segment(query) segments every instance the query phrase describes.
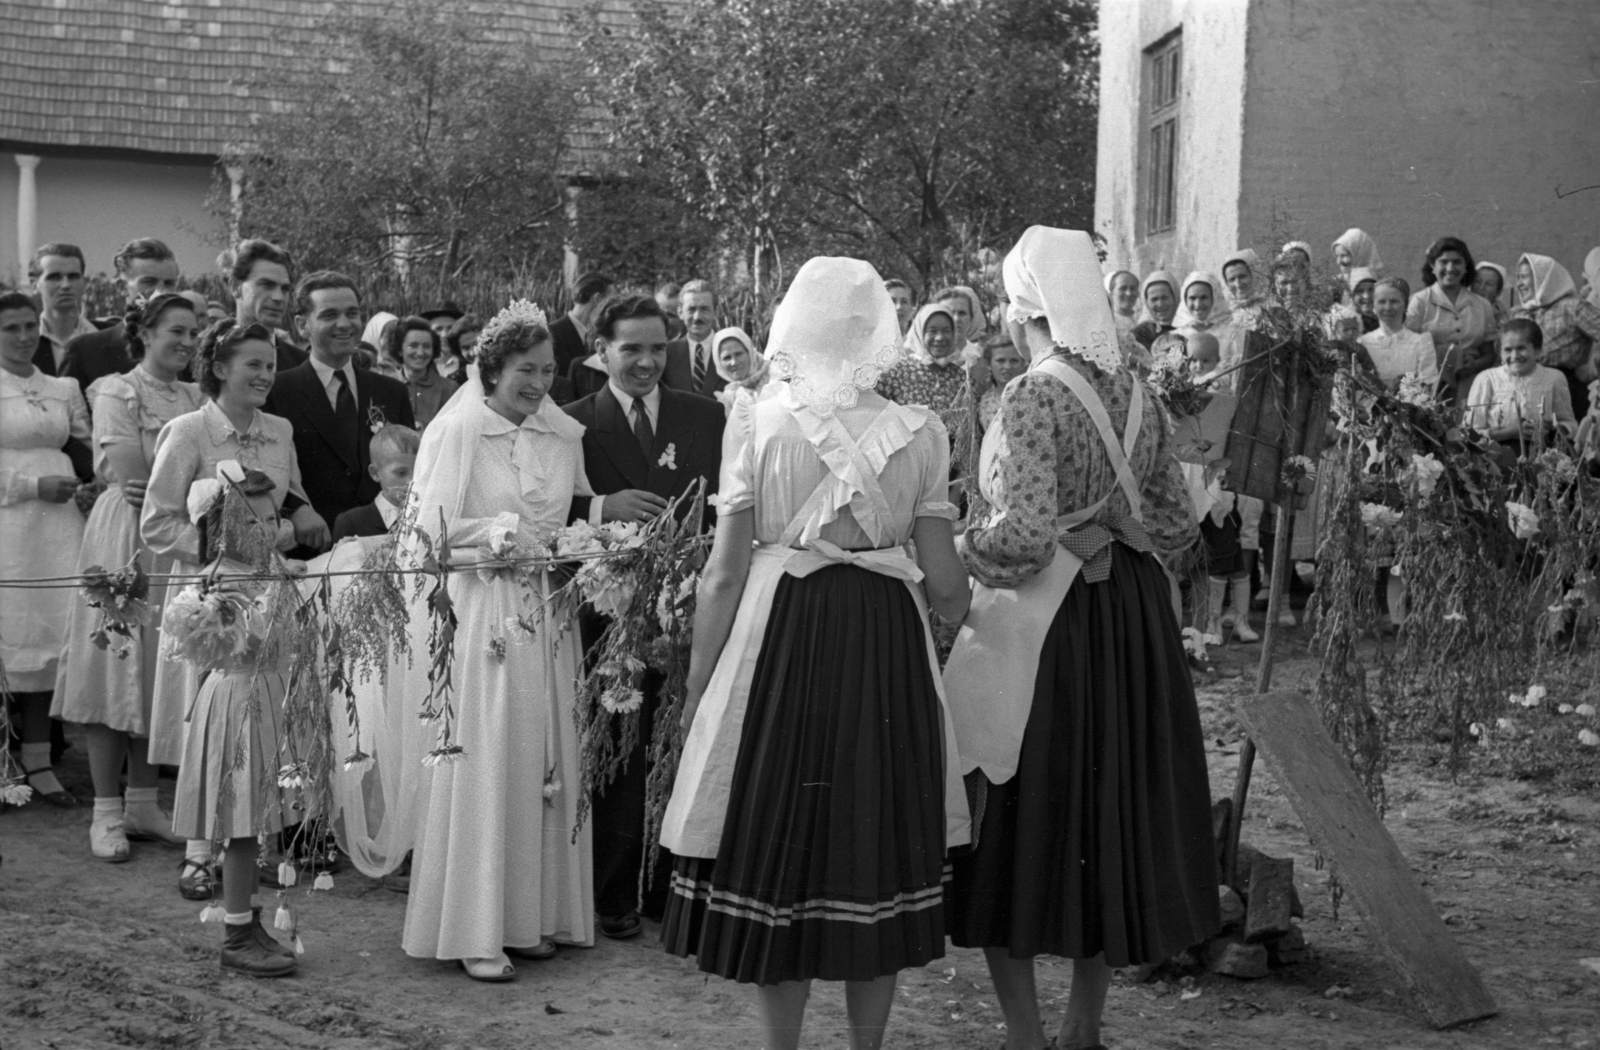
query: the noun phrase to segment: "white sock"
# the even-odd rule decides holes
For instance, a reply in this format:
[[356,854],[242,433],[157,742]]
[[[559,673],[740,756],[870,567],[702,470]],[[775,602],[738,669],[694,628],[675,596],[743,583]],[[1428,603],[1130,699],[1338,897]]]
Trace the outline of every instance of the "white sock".
[[123,806],[122,799],[116,795],[108,798],[95,797],[93,803],[93,822],[97,824],[107,824],[114,823],[120,820],[123,814]]
[[125,792],[126,812],[130,818],[137,819],[140,823],[158,825],[171,822],[160,811],[157,800],[159,791],[156,787],[143,788],[128,787]]
[[207,840],[199,840],[191,839],[186,842],[185,859],[203,866],[209,864],[211,856],[211,843]]
[[227,925],[242,926],[250,924],[253,918],[253,912],[248,910],[242,913],[225,913],[224,920]]
[[23,743],[19,749],[23,770],[38,770],[27,777],[27,784],[41,794],[50,794],[65,790],[51,769],[51,746],[49,741],[34,743]]

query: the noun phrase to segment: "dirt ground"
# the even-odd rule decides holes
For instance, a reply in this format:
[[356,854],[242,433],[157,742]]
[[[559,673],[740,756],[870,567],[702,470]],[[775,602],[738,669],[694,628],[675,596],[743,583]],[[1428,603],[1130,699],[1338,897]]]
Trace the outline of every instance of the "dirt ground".
[[[405,900],[355,872],[341,875],[330,893],[297,889],[306,953],[297,977],[269,982],[223,974],[217,964],[220,928],[196,922],[200,907],[175,892],[180,849],[136,842],[133,861],[116,867],[91,859],[87,841],[90,789],[79,737],[62,778],[86,803],[71,813],[32,804],[0,815],[0,1049],[129,1047],[306,1048],[711,1048],[760,1046],[753,995],[661,953],[652,927],[640,940],[564,950],[548,963],[522,962],[514,984],[480,985],[445,963],[410,959],[398,948]],[[1502,1010],[1498,1017],[1451,1032],[1434,1032],[1406,998],[1347,904],[1337,917],[1303,829],[1268,772],[1258,766],[1244,839],[1271,855],[1294,857],[1310,960],[1255,982],[1204,974],[1195,984],[1136,984],[1120,973],[1107,1003],[1105,1041],[1112,1048],[1346,1048],[1350,1049],[1600,1047],[1600,973],[1579,963],[1600,954],[1600,798],[1551,795],[1532,785],[1477,776],[1452,782],[1439,770],[1397,765],[1389,775],[1389,829]],[[886,1047],[991,1050],[1003,1041],[999,1012],[980,952],[952,948],[944,959],[902,975]],[[1230,792],[1239,741],[1230,708],[1248,673],[1201,684],[1215,797]],[[814,989],[805,1046],[844,1048],[842,988],[820,984]],[[1039,966],[1041,997],[1063,1006],[1071,963],[1043,958]],[[1276,685],[1290,687],[1315,669],[1297,638],[1280,665]],[[1221,662],[1242,668],[1259,650],[1253,646],[1227,649]]]

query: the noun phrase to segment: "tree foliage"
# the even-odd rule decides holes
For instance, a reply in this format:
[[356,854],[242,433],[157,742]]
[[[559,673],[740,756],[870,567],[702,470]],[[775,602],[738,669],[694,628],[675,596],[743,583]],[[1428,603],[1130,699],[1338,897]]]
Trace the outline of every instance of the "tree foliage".
[[649,174],[640,191],[666,191],[693,223],[720,234],[707,245],[749,278],[775,284],[806,255],[830,251],[869,258],[887,272],[912,274],[926,285],[947,271],[971,269],[973,248],[1006,244],[1031,223],[1088,227],[1092,212],[1095,118],[1094,8],[1090,0],[694,0],[669,7],[647,0],[625,27],[592,18],[579,30],[593,102],[609,114],[610,155],[623,179]]
[[473,270],[491,274],[560,268],[565,224],[560,166],[576,110],[574,88],[561,67],[525,44],[493,43],[494,26],[463,3],[402,0],[379,16],[335,14],[321,25],[320,44],[282,112],[262,115],[249,141],[238,143],[231,159],[246,176],[240,230],[289,244],[305,264],[453,279]]

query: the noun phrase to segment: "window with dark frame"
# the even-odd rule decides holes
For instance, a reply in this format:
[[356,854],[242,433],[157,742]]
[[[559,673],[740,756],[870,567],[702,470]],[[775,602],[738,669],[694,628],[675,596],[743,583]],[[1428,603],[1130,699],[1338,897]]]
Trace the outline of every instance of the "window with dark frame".
[[1176,212],[1176,162],[1179,103],[1181,96],[1181,36],[1176,34],[1147,51],[1149,92],[1148,149],[1148,173],[1146,183],[1146,231],[1149,235],[1174,229]]

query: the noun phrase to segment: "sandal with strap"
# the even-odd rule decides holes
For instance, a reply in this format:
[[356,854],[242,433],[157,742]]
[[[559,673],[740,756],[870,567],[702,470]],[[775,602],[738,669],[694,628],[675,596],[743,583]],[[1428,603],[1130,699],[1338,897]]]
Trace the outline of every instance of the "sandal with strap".
[[178,886],[180,895],[187,900],[206,901],[213,899],[221,884],[220,872],[209,864],[203,864],[185,857],[180,863],[180,875]]
[[497,958],[459,959],[460,966],[470,978],[481,982],[500,983],[513,981],[516,971],[503,953]]

